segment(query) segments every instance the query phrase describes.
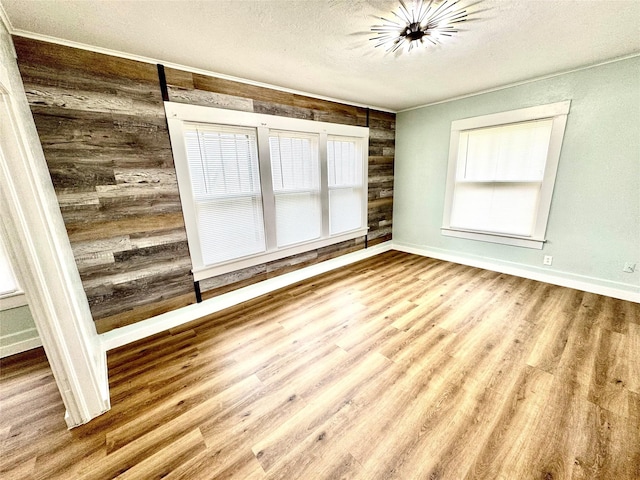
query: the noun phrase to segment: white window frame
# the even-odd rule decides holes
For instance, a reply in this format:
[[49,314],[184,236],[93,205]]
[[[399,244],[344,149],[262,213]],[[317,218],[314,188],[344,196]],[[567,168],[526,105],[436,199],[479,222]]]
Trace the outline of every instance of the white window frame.
[[[194,280],[197,281],[316,249],[367,235],[367,157],[369,132],[368,127],[362,127],[284,117],[170,102],[164,102],[171,142],[192,263]],[[183,126],[190,123],[211,124],[255,128],[257,133],[259,164],[263,202],[266,244],[266,252],[210,266],[203,265],[192,195],[191,183],[187,161]],[[322,233],[319,239],[278,248],[276,243],[275,220],[275,207],[269,146],[269,133],[273,130],[317,134],[319,149],[322,214]],[[362,221],[359,228],[332,236],[329,232],[328,181],[326,148],[327,136],[340,136],[356,138],[362,143],[362,185],[363,190]]]
[[[451,127],[447,180],[444,205],[443,224],[441,230],[442,235],[448,236],[537,249],[542,249],[546,240],[546,230],[565,128],[570,106],[570,100],[555,103],[469,118],[453,121]],[[451,227],[451,216],[456,184],[456,172],[458,164],[458,152],[461,132],[476,129],[513,124],[544,119],[553,119],[544,174],[539,193],[537,212],[535,216],[535,223],[530,236],[513,235],[457,228]]]

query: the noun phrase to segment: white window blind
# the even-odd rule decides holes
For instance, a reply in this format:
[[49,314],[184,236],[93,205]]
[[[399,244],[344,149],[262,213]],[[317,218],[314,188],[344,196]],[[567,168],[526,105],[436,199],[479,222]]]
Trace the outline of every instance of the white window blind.
[[455,192],[451,216],[451,227],[504,234],[531,236],[535,224],[539,194],[543,179],[552,124],[552,120],[543,120],[460,132]]
[[555,180],[570,101],[556,103],[452,121],[449,161],[442,231],[444,235],[538,249],[543,248]]
[[322,211],[320,195],[320,168],[318,156],[318,136],[298,134],[290,132],[277,132],[271,131],[269,135],[269,142],[272,176],[272,182],[275,201],[276,232],[277,246],[281,247],[320,238],[322,231]]
[[202,260],[204,265],[209,265],[243,257],[265,251],[265,240],[257,149],[256,129],[221,126],[190,126],[185,129],[185,142]]
[[360,228],[363,220],[363,211],[364,191],[362,187],[363,174],[362,169],[361,155],[359,151],[360,145],[357,140],[340,137],[327,137],[327,154],[329,201],[329,226],[331,234],[337,234]]

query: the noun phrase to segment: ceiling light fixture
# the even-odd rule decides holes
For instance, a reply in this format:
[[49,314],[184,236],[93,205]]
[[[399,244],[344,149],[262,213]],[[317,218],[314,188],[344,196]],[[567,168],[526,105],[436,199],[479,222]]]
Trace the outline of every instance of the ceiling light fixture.
[[460,0],[427,1],[419,0],[414,1],[411,10],[407,6],[405,1],[401,0],[397,12],[391,12],[397,19],[391,20],[381,17],[380,18],[384,23],[380,25],[374,25],[371,30],[379,35],[370,39],[378,42],[375,47],[384,46],[388,52],[394,52],[405,46],[407,51],[427,41],[435,45],[441,42],[443,37],[450,37],[457,32],[456,24],[467,20],[467,9],[457,7]]

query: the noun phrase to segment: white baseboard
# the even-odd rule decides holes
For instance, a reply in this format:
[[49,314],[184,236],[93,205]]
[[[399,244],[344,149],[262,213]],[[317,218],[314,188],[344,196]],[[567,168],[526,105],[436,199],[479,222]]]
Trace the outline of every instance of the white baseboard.
[[[0,342],[3,346],[0,346],[0,358],[3,358],[30,350],[42,346],[42,343],[35,328],[30,328],[32,329],[25,330],[1,337]],[[16,338],[23,337],[27,336],[28,338],[21,340],[13,340]]]
[[257,283],[216,297],[144,320],[131,325],[115,329],[100,335],[100,339],[103,350],[107,351],[122,346],[214,313],[279,289],[364,259],[369,258],[392,249],[392,243],[388,241],[371,247],[347,254]]
[[555,275],[541,269],[537,272],[536,267],[524,268],[519,264],[481,257],[463,256],[447,251],[438,249],[421,247],[393,242],[392,247],[395,250],[484,269],[521,277],[561,286],[629,301],[640,303],[640,287],[629,284],[607,281],[565,272],[558,272],[562,275]]

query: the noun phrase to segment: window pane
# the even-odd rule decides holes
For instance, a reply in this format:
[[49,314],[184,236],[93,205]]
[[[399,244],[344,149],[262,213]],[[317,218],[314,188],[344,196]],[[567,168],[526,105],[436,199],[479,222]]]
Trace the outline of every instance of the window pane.
[[188,129],[185,133],[185,139],[190,177],[194,197],[197,223],[203,265],[210,265],[262,252],[266,250],[257,150],[257,139],[254,129],[217,126]]
[[269,140],[273,187],[275,199],[276,233],[277,246],[280,247],[316,239],[321,236],[322,222],[322,211],[320,197],[320,174],[317,137],[301,135],[285,132],[275,132],[270,135]]
[[308,192],[303,193],[283,194],[275,195],[276,211],[276,227],[277,243],[278,247],[289,245],[319,238],[321,234],[321,227],[322,223],[321,212],[320,195]]
[[350,188],[332,189],[329,191],[330,215],[330,234],[332,235],[360,228],[362,224],[362,189]]
[[238,197],[199,203],[196,205],[201,247],[204,265],[209,265],[266,251],[263,225],[262,202],[260,197]]
[[362,156],[359,152],[359,141],[341,137],[329,137],[327,143],[328,181],[329,185],[329,226],[331,235],[342,233],[362,227],[362,204],[363,200],[362,177],[362,171],[363,165]]
[[491,219],[492,231],[499,233],[504,233],[527,236],[531,235],[533,230],[537,209],[538,197],[540,186],[537,184],[527,184],[522,186],[506,185],[500,185],[495,187],[493,198],[491,213]]
[[281,134],[269,138],[272,171],[273,185],[274,192],[296,191],[303,190],[319,190],[319,169],[317,140],[313,137],[306,138]]
[[535,220],[540,184],[525,184],[515,185],[458,183],[456,187],[451,216],[451,227],[456,228],[489,232],[527,236],[531,235]]
[[455,197],[454,195],[451,217],[451,227],[487,231],[490,229],[488,224],[490,216],[493,193],[493,186],[484,184],[472,184],[458,183],[455,187]]
[[461,133],[460,140],[457,178],[461,180],[482,181],[539,181],[543,178],[552,124],[552,120],[544,120],[473,130]]
[[257,143],[254,129],[239,129],[235,131],[221,126],[219,131],[203,129],[193,129],[185,131],[185,142],[193,192],[196,198],[242,194],[254,194],[259,192],[260,188],[257,155]]
[[327,145],[328,179],[329,187],[352,186],[358,186],[362,184],[362,161],[357,154],[357,145],[356,141],[346,140],[333,140],[329,139]]

